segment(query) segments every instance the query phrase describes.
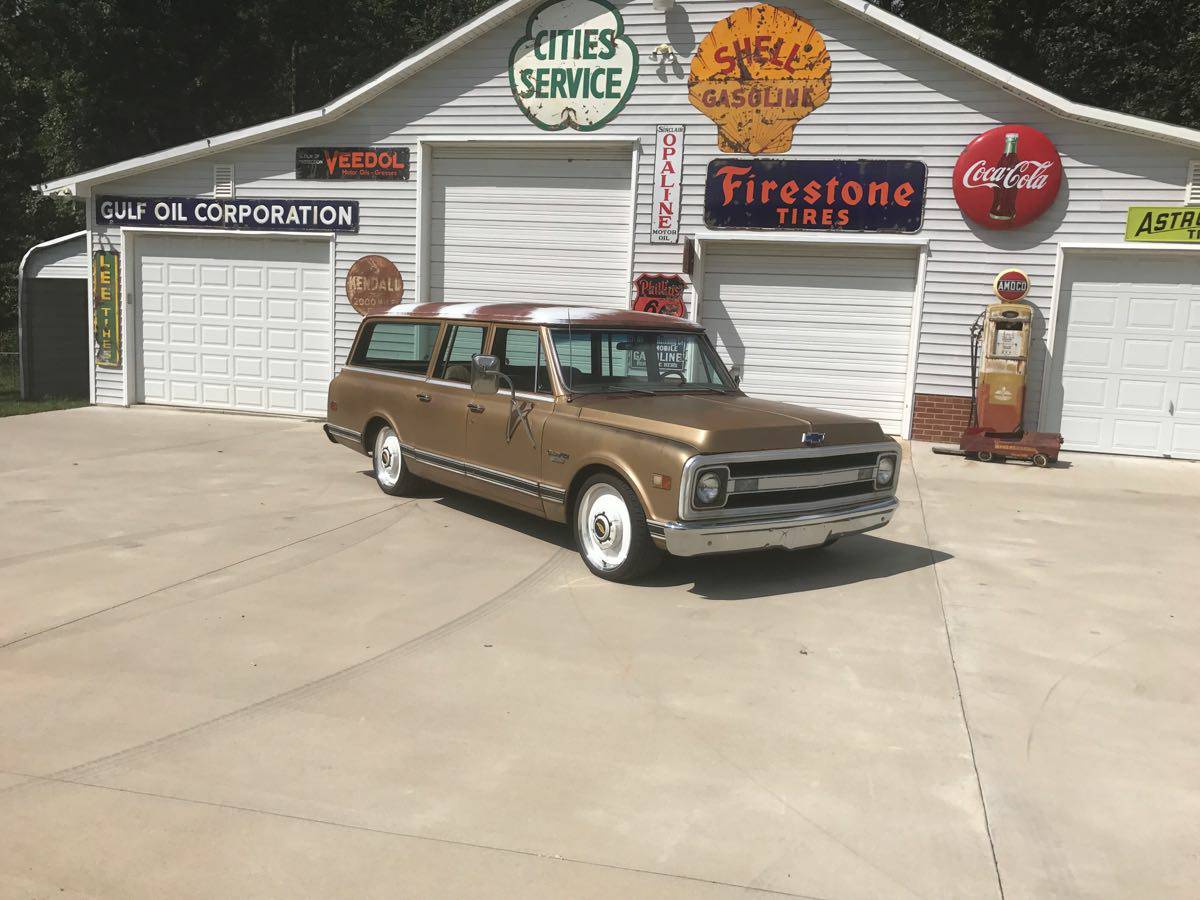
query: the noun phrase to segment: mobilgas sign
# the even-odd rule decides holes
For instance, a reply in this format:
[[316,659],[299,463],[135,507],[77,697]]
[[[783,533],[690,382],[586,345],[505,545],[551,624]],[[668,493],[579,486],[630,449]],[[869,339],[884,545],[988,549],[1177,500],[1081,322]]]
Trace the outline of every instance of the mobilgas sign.
[[1200,243],[1200,207],[1131,207],[1128,211],[1125,239],[1129,241]]
[[358,232],[359,202],[348,200],[235,199],[100,196],[96,201],[95,210],[96,223],[102,225],[146,227],[181,227],[231,230],[278,231]]
[[297,180],[410,180],[410,151],[408,147],[298,147],[296,151],[295,171]]
[[716,158],[709,163],[705,194],[705,223],[712,229],[798,230],[912,233],[922,228],[927,169],[923,162],[908,160],[828,160]]

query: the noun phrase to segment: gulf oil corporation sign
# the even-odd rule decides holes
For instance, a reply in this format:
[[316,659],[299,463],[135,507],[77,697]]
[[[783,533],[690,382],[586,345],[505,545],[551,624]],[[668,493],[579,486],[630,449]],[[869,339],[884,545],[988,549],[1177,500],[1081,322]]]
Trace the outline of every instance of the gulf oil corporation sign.
[[525,34],[512,48],[509,64],[510,89],[519,108],[529,120],[542,129],[554,131],[569,128],[585,132],[599,129],[618,114],[633,92],[638,70],[637,48],[624,32],[624,23],[618,10],[603,0],[554,0],[537,8],[528,20]]

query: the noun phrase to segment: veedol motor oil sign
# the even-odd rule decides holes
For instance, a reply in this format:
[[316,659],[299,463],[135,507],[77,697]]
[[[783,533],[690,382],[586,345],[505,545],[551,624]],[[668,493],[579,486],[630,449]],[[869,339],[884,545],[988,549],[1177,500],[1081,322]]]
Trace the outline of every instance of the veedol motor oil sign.
[[569,128],[581,131],[597,130],[616,116],[631,96],[638,75],[638,48],[625,36],[622,15],[604,0],[554,0],[537,8],[529,19],[525,34],[511,50],[509,66],[510,87],[517,104],[529,120],[542,129],[554,131]]

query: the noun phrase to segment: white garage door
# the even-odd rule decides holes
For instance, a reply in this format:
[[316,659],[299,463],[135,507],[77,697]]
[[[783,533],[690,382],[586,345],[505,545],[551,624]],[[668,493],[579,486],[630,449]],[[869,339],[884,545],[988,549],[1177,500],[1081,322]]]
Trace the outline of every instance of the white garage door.
[[1128,454],[1200,458],[1200,253],[1069,255],[1060,301],[1063,305],[1056,342],[1061,349],[1055,367],[1062,431],[1066,448]]
[[328,240],[150,235],[136,238],[140,336],[139,397],[143,402],[278,413],[324,415],[331,370],[331,303]]
[[437,148],[433,151],[429,251],[430,301],[553,302],[623,307],[629,302],[631,227],[631,153],[630,149],[542,148],[516,146],[503,148]]
[[700,318],[725,358],[744,365],[743,387],[750,395],[823,408],[878,420],[889,433],[900,434],[909,397],[910,341],[918,259],[914,248],[834,248],[731,241],[724,244],[711,243],[704,249],[704,291]]

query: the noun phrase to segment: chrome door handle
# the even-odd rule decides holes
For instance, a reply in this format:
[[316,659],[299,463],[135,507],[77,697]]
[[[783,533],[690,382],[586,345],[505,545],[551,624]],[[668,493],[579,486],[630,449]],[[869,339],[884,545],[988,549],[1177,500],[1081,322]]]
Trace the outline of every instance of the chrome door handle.
[[423,403],[427,403],[431,402],[431,396],[427,394],[423,393],[418,393],[416,396],[419,401]]
[[467,404],[467,408],[470,412],[475,413],[481,413],[485,411],[485,407],[479,404],[471,402]]
[[1175,412],[1175,405],[1173,401],[1168,401],[1169,415],[1174,416]]

